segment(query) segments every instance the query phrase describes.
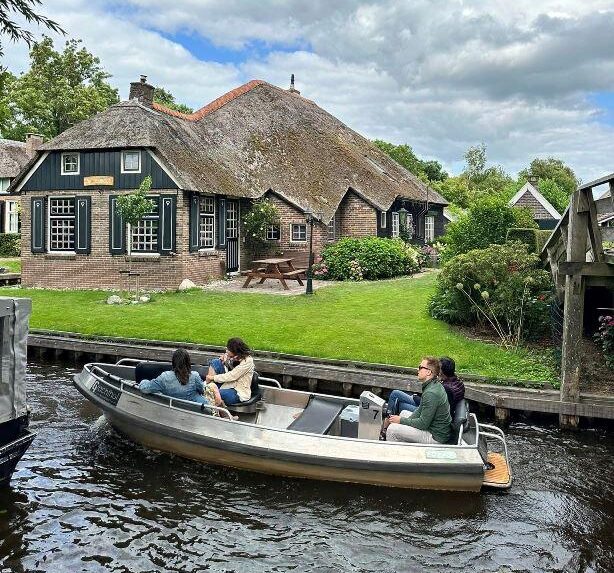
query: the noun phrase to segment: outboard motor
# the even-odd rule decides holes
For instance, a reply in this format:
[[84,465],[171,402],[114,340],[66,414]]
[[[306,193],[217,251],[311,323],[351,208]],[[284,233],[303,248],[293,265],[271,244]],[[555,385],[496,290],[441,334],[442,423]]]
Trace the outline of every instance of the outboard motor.
[[358,439],[365,439],[378,440],[380,435],[383,421],[383,408],[386,401],[369,391],[364,391],[360,396],[360,406],[358,432]]

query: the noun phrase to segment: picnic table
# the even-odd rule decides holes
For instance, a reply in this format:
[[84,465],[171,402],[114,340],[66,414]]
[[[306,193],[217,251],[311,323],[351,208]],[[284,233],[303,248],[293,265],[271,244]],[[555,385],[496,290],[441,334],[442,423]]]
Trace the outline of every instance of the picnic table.
[[241,288],[247,288],[253,279],[260,279],[259,284],[263,284],[265,280],[270,278],[279,280],[285,290],[289,290],[286,280],[294,280],[298,281],[299,285],[303,286],[302,277],[306,276],[306,268],[295,268],[292,262],[293,258],[271,258],[252,261],[253,268],[245,273],[246,281]]

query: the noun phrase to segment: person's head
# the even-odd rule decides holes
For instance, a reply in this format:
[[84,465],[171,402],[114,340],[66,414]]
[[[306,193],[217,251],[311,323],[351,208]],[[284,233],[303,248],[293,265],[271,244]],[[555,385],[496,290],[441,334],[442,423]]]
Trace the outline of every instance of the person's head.
[[172,368],[177,378],[182,385],[188,384],[191,372],[191,360],[188,352],[184,348],[179,348],[173,353],[172,360]]
[[439,359],[431,356],[427,356],[422,359],[418,371],[418,380],[423,381],[430,380],[439,376],[440,370]]
[[448,357],[440,357],[440,374],[442,379],[446,379],[451,378],[455,376],[455,362],[452,358]]
[[240,338],[232,338],[228,340],[226,347],[227,351],[230,358],[238,360],[241,360],[245,358],[250,355],[250,349],[244,341]]

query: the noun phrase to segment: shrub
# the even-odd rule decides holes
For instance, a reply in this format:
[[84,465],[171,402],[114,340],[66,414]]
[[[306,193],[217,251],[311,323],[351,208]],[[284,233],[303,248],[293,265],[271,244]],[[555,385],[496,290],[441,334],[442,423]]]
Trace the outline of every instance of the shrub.
[[441,240],[446,244],[446,248],[442,255],[442,262],[446,261],[457,255],[465,253],[475,249],[483,249],[492,244],[501,244],[505,242],[508,230],[513,227],[532,228],[538,228],[529,210],[525,208],[510,207],[502,196],[495,196],[481,199],[475,202],[467,212],[459,216],[457,220],[449,223],[444,236]]
[[530,252],[541,253],[542,250],[552,233],[552,230],[544,230],[538,229],[513,227],[508,230],[506,237],[507,241],[519,241],[525,244],[529,247]]
[[405,244],[402,240],[373,237],[365,238],[345,238],[332,245],[328,245],[322,252],[322,259],[314,268],[314,275],[319,278],[335,280],[374,280],[410,274],[420,269],[418,250]]
[[267,229],[272,226],[279,226],[280,222],[280,215],[278,210],[274,204],[268,199],[259,199],[253,203],[252,207],[243,218],[243,225],[246,242],[250,250],[254,251],[267,245]]
[[520,338],[539,338],[548,333],[550,322],[549,310],[552,286],[550,274],[539,268],[539,255],[530,252],[527,246],[519,242],[512,242],[501,245],[493,245],[485,249],[473,250],[468,253],[456,256],[445,264],[438,278],[437,289],[429,304],[429,312],[434,317],[453,324],[491,324],[488,317],[505,333]]
[[0,257],[19,257],[21,253],[21,238],[20,234],[9,233],[0,234]]
[[601,316],[599,319],[599,327],[598,331],[595,335],[596,340],[601,343],[606,363],[609,368],[614,368],[614,317],[609,315],[607,316]]

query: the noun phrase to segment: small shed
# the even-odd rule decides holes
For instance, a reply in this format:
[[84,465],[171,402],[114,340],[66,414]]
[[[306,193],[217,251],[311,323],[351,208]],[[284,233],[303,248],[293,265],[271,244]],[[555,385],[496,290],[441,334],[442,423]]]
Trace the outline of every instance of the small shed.
[[509,202],[509,206],[527,207],[532,211],[533,217],[540,229],[554,229],[561,218],[561,214],[556,209],[538,190],[531,182],[527,181]]

